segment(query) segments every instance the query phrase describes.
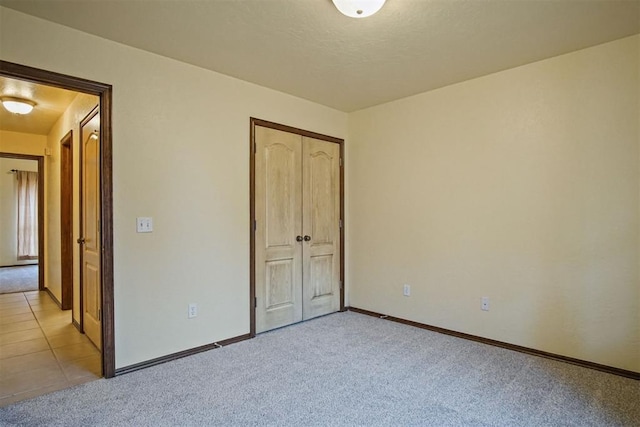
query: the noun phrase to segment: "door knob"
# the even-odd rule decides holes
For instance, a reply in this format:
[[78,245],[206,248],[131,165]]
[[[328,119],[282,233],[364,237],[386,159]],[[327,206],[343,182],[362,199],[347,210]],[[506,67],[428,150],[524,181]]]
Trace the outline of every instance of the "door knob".
[[86,241],[86,239],[84,238],[78,238],[77,241],[78,244],[84,244]]
[[305,235],[304,237],[304,241],[308,241],[307,242],[311,240],[311,237],[309,235]]
[[303,237],[299,235],[296,237],[296,241],[298,242],[302,242],[303,241]]

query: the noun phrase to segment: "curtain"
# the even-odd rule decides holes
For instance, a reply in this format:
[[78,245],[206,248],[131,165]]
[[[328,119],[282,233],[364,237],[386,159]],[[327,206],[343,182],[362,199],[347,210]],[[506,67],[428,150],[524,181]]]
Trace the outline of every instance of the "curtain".
[[18,228],[17,244],[18,260],[38,259],[38,214],[37,210],[38,206],[38,174],[35,172],[17,171],[17,188]]

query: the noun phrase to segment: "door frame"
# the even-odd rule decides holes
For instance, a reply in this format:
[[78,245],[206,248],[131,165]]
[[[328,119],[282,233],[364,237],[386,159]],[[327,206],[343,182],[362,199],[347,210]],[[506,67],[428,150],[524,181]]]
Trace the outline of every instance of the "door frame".
[[112,160],[112,86],[107,84],[0,60],[0,75],[41,84],[89,94],[99,97],[99,102],[101,115],[100,132],[101,136],[100,159],[101,172],[100,181],[101,205],[101,240],[102,250],[101,291],[102,327],[102,373],[105,378],[115,377],[114,296],[113,265],[113,207]]
[[344,249],[345,235],[344,202],[344,139],[334,137],[309,131],[260,119],[252,117],[250,119],[250,144],[249,148],[250,156],[250,221],[249,225],[250,233],[250,287],[249,292],[250,336],[255,338],[256,332],[256,300],[255,253],[256,249],[255,240],[255,223],[256,219],[255,204],[255,157],[256,153],[255,130],[255,126],[260,126],[329,142],[339,144],[340,148],[340,220],[342,224],[340,231],[340,311],[345,311],[345,280],[344,263],[345,255]]
[[73,234],[73,134],[73,128],[60,140],[60,221],[61,259],[60,263],[61,275],[61,309],[66,310],[73,308],[73,251],[74,247]]
[[44,190],[45,186],[44,167],[44,156],[22,154],[5,152],[0,152],[0,158],[9,158],[23,160],[31,160],[37,162],[38,183],[37,205],[38,203],[38,219],[37,217],[38,228],[38,291],[45,291],[44,282],[44,269],[45,265],[44,254]]

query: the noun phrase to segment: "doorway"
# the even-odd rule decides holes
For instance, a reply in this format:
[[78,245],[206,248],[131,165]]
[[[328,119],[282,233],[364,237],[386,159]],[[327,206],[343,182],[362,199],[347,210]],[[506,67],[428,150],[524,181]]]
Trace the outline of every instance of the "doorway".
[[[38,290],[44,290],[44,277],[43,273],[44,263],[44,216],[43,212],[44,198],[44,164],[42,156],[0,152],[0,226],[3,230],[0,234],[0,294]],[[21,176],[26,178],[32,174],[35,179],[35,186],[27,185],[18,181]],[[20,239],[32,242],[29,246],[19,241]],[[28,212],[35,207],[36,213]]]
[[344,309],[344,211],[342,154],[344,140],[274,123],[252,118],[250,155],[251,243],[250,321],[252,335]]
[[100,330],[101,364],[102,375],[107,378],[113,377],[115,373],[113,285],[113,244],[112,179],[112,161],[111,110],[112,86],[96,82],[21,65],[0,60],[0,76],[31,82],[42,85],[55,87],[97,96],[99,100],[100,114],[98,151],[95,158],[97,162],[96,166],[99,174],[96,180],[96,190],[99,195],[98,202],[95,206],[99,220],[99,241],[94,244],[100,253],[99,284],[97,291],[99,295]]

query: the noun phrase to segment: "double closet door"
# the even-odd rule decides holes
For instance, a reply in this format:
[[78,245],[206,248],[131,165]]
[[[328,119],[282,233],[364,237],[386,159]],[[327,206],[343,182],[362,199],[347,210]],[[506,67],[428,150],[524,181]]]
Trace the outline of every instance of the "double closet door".
[[255,261],[256,333],[262,332],[340,310],[340,249],[340,144],[260,126],[255,126]]

